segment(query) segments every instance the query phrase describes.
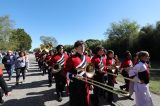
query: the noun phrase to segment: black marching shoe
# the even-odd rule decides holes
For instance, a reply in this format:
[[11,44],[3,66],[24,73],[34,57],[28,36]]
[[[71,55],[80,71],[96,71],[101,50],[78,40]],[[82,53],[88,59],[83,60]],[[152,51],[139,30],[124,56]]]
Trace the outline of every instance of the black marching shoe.
[[108,102],[110,106],[117,106],[112,102]]
[[57,97],[58,102],[61,102],[62,100],[61,94],[59,93],[58,92]]
[[62,97],[60,97],[62,96],[58,97],[58,102],[61,102],[62,101]]
[[49,84],[48,87],[52,87],[52,84]]
[[19,83],[17,81],[16,86],[19,86]]

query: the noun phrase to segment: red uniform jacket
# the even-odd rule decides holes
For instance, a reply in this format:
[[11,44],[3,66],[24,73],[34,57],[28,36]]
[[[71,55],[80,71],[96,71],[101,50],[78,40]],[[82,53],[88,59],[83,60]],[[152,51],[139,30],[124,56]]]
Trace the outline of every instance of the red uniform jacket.
[[129,59],[127,59],[123,61],[120,67],[121,68],[123,68],[132,67],[133,65],[132,61]]
[[106,66],[112,65],[115,64],[115,60],[112,58],[107,58],[106,61]]
[[106,73],[106,65],[106,61],[105,57],[102,57],[98,55],[95,55],[91,60],[91,61],[95,66],[96,69],[103,69],[101,70],[105,72],[105,73],[102,73],[102,75]]
[[[58,53],[54,55],[53,55],[49,63],[49,66],[51,66],[55,63],[57,63],[62,64],[60,65],[65,67],[63,67],[65,71],[66,63],[66,62],[68,59],[68,55],[65,53],[62,54]],[[63,57],[62,58],[62,56],[63,56]]]
[[[128,72],[129,70],[128,69],[127,70],[125,68],[132,67],[133,65],[132,61],[130,59],[127,59],[123,61],[120,67],[120,70],[121,68],[123,69],[121,73],[124,77],[129,77]],[[123,68],[124,68],[124,69]]]
[[[77,74],[77,70],[74,69],[78,68],[82,68],[86,66],[85,65],[86,63],[90,63],[91,62],[90,57],[89,57],[85,55],[81,55],[77,53],[74,55],[73,55],[68,59],[66,67],[66,75],[67,73],[67,72],[72,74],[73,76],[73,74],[76,75]],[[87,93],[86,97],[81,97],[84,98],[85,98],[85,99],[87,102],[89,104],[84,106],[89,106],[90,102],[90,97],[88,85],[86,82],[85,87],[83,90],[81,89],[79,89],[73,88],[75,92],[76,93],[80,91],[82,91],[83,94],[85,92]],[[79,96],[83,96],[81,95],[76,95]],[[85,88],[85,91],[84,90]]]
[[[113,58],[109,58],[109,56],[106,60],[106,66],[116,65],[115,64],[115,59]],[[109,73],[113,73],[114,74],[118,73],[116,69],[115,67],[115,69],[111,69],[107,68],[107,70]]]
[[43,59],[42,58],[45,54],[40,53],[38,56],[39,59]]
[[45,61],[48,65],[50,60],[51,60],[52,56],[51,55],[47,55],[44,60],[44,63]]
[[39,57],[38,56],[40,53],[40,51],[38,51],[35,53],[35,57]]
[[[82,60],[80,56],[81,55],[74,54],[76,55],[73,55],[68,59],[65,71],[67,72],[65,73],[70,72],[74,74],[76,73],[72,72],[72,70],[73,70],[79,66],[81,64]],[[90,63],[91,62],[90,57],[89,57],[85,55],[82,56],[84,56],[86,60],[84,60],[88,63]]]

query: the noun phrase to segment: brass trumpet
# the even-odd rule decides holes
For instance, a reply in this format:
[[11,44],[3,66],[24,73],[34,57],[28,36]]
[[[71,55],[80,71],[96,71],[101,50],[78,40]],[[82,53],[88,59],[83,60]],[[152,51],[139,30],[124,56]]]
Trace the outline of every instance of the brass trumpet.
[[86,69],[85,72],[87,77],[92,78],[94,76],[95,72],[95,68],[94,64],[90,63],[89,62],[85,68]]
[[77,72],[84,71],[85,72],[87,77],[90,78],[92,78],[94,76],[95,72],[95,68],[94,64],[90,63],[88,63],[85,68],[76,68]]
[[52,73],[57,73],[61,71],[62,67],[59,63],[56,63],[52,65]]

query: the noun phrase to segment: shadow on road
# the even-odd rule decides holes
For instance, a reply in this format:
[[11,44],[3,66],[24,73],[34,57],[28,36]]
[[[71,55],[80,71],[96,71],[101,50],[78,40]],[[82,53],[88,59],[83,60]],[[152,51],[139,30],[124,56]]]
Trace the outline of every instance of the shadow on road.
[[[29,83],[20,83],[17,87],[16,85],[12,86],[12,89],[24,89],[35,88],[44,87],[45,84],[47,86],[48,83],[46,82],[49,80],[42,80],[40,81],[36,81]],[[8,83],[8,85],[9,85],[9,84]]]
[[5,102],[4,106],[45,106],[45,102],[49,101],[56,100],[56,98],[53,92],[56,90],[54,89],[49,90],[40,92],[26,94],[28,95],[24,98],[20,99],[12,99],[8,101]]
[[[57,100],[57,96],[55,95],[56,93],[54,92],[56,92],[55,88],[52,89],[38,92],[33,92],[27,93],[25,98],[19,99],[12,99],[5,102],[3,106],[46,106],[45,103],[45,102],[50,101]],[[36,81],[31,83],[27,83],[21,84],[18,86],[12,86],[12,89],[29,89],[34,88],[41,89],[40,87],[48,86],[47,81],[49,80],[43,80],[41,81]],[[69,106],[69,105],[68,101],[67,103],[65,103],[62,105],[60,106]],[[66,92],[64,92],[64,97],[67,97]]]

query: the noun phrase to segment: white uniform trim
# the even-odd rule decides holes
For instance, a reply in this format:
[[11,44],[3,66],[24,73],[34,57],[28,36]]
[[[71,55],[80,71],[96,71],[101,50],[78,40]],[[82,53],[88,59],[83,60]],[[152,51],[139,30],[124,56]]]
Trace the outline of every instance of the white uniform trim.
[[77,66],[75,67],[77,68],[81,67],[82,63],[83,65],[86,59],[86,58],[83,54],[83,59],[81,63]]
[[61,58],[56,62],[60,62],[64,57],[64,54],[62,54]]

